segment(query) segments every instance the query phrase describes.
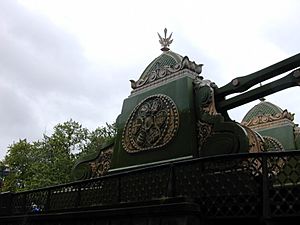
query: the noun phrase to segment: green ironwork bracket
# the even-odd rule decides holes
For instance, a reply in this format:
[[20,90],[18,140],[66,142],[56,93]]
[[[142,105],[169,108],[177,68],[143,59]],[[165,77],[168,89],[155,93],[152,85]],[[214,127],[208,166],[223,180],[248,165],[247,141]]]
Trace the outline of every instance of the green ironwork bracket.
[[[255,89],[247,92],[246,91],[255,85],[289,71],[298,67],[300,67],[300,53],[295,55],[277,63],[258,71],[253,73],[246,76],[236,78],[226,85],[215,90],[215,97],[217,105],[218,110],[222,112],[227,112],[225,111],[247,103],[260,98],[277,92],[294,86],[298,86],[300,82],[300,73],[299,69],[292,72],[285,77]],[[227,95],[244,92],[246,93],[244,93],[234,97],[227,100],[225,98]]]
[[286,76],[280,79],[267,84],[249,91],[239,95],[231,98],[227,100],[221,100],[221,101],[217,103],[218,109],[221,111],[225,111],[250,102],[255,100],[266,96],[280,91],[291,87],[298,86],[300,85],[300,69],[297,69],[290,73]]

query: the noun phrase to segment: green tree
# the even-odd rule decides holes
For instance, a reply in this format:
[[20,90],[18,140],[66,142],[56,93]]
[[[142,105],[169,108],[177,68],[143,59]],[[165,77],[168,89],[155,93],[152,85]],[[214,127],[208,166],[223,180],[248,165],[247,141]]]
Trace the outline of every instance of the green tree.
[[13,191],[22,189],[26,189],[27,184],[29,179],[30,179],[32,173],[31,168],[32,163],[35,161],[33,151],[33,147],[31,143],[28,143],[26,139],[23,139],[9,146],[7,155],[6,155],[5,159],[5,163],[9,165],[10,169],[10,174],[6,177],[5,182],[5,184],[3,190],[8,190]]
[[10,168],[10,173],[5,180],[4,190],[16,191],[33,189],[46,186],[70,182],[72,180],[71,171],[78,157],[96,152],[102,144],[113,139],[116,133],[115,125],[106,124],[106,126],[98,128],[91,132],[87,128],[83,128],[82,125],[75,121],[69,119],[69,121],[56,125],[53,129],[53,134],[49,136],[45,135],[42,140],[36,141],[30,143],[25,139],[12,144],[9,148],[4,161]]
[[78,154],[86,147],[89,133],[88,129],[84,128],[77,122],[71,120],[61,124],[59,124],[54,127],[54,133],[50,136],[44,136],[44,145],[40,148],[47,152],[48,156],[47,157],[49,167],[47,170],[48,176],[52,182],[51,184],[56,184],[70,182],[71,180],[71,170],[74,164]]
[[89,133],[88,137],[88,141],[85,147],[86,148],[83,148],[79,155],[80,158],[84,157],[88,155],[91,155],[97,152],[101,147],[105,143],[113,141],[116,135],[116,128],[115,123],[111,124],[106,123],[106,126],[102,126],[97,128],[93,131]]

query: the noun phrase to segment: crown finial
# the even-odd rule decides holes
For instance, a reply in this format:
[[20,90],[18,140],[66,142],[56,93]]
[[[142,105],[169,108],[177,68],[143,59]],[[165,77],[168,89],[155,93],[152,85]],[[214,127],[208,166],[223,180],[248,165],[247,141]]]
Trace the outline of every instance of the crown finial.
[[167,51],[171,50],[169,48],[170,45],[173,41],[173,39],[171,39],[172,35],[172,32],[168,38],[167,37],[167,28],[165,28],[164,31],[164,37],[163,39],[159,33],[158,32],[159,40],[160,38],[159,43],[160,43],[162,48],[160,49],[163,51]]

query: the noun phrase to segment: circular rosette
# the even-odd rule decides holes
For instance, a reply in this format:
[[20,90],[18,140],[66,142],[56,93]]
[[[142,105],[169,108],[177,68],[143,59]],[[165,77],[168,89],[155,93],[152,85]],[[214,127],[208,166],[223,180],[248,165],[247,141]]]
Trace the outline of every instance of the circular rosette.
[[122,139],[122,143],[123,147],[127,152],[131,153],[160,148],[170,142],[174,136],[178,129],[179,123],[179,116],[177,108],[173,100],[169,97],[165,95],[153,95],[148,97],[138,104],[134,109],[130,115],[127,121],[123,132]]

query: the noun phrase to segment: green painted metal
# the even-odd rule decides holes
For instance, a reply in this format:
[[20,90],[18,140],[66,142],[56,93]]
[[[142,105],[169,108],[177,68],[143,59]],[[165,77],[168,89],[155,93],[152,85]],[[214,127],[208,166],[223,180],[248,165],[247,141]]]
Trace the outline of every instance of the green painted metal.
[[258,130],[258,132],[263,136],[270,136],[276,138],[283,146],[285,150],[295,150],[296,148],[294,137],[294,126],[292,125],[285,125],[278,127],[279,126],[268,128],[270,129]]
[[[235,78],[231,82],[224,86],[217,89],[215,94],[217,107],[220,112],[226,114],[226,111],[239,106],[280,91],[294,86],[298,86],[300,82],[300,70],[298,69],[293,71],[284,77],[278,80],[272,82],[268,84],[252,90],[246,92],[245,91],[257,84],[270,79],[296,68],[300,66],[300,53],[295,55],[270,66],[245,76]],[[245,92],[237,96],[233,97],[229,99],[225,99],[225,97],[231,94]]]
[[295,136],[295,143],[296,149],[300,149],[300,135],[299,134]]
[[103,144],[98,150],[98,151],[93,154],[90,154],[84,157],[78,159],[72,170],[72,176],[74,180],[82,180],[87,179],[92,177],[92,173],[90,165],[90,163],[97,160],[101,155],[101,153],[111,147],[113,147],[115,140],[113,139]]
[[[293,71],[284,77],[270,83],[249,91],[241,94],[237,96],[231,98],[227,100],[221,100],[217,103],[218,109],[222,112],[239,106],[250,102],[258,99],[272,94],[291,87],[298,86],[299,86],[300,80],[300,70],[298,69]],[[249,77],[246,79],[250,79]],[[221,97],[219,96],[217,95],[217,97]]]
[[[238,153],[252,151],[261,151],[263,145],[256,134],[230,119],[226,111],[230,109],[290,87],[300,85],[300,70],[297,69],[280,79],[255,89],[248,91],[249,87],[300,66],[300,54],[296,55],[259,71],[243,77],[239,77],[219,89],[214,83],[199,76],[203,65],[192,62],[189,59],[171,51],[165,51],[150,63],[137,81],[131,80],[132,94],[124,100],[122,110],[116,121],[117,135],[114,143],[109,172],[149,165],[154,163],[165,162],[189,158]],[[160,131],[155,134],[162,143],[156,146],[139,147],[137,143],[145,139],[145,135],[149,135],[145,121],[149,119],[155,124],[156,117],[135,117],[135,113],[142,113],[138,107],[154,96],[163,95],[176,105],[179,117],[178,129],[171,126],[172,139],[165,139]],[[245,92],[237,96],[227,99],[227,95],[241,92]],[[293,138],[294,145],[288,147],[286,142],[285,144],[289,150],[297,147]],[[88,159],[85,163],[88,172],[91,168]],[[291,136],[285,138],[289,144]],[[106,149],[99,149],[100,152]],[[260,144],[255,145],[255,141]],[[282,130],[278,133],[286,131]]]
[[289,71],[300,66],[300,53],[279,62],[263,69],[245,76],[236,78],[231,81],[231,82],[224,86],[219,88],[216,93],[217,98],[221,99],[230,94],[236,93],[243,92],[247,90],[253,86],[281,74]]
[[[112,161],[111,168],[113,169],[130,166],[146,164],[152,162],[178,158],[188,156],[193,156],[197,155],[196,123],[194,103],[193,84],[193,79],[189,77],[188,71],[185,76],[166,84],[139,94],[131,96],[124,100],[122,111],[117,120],[116,125],[118,129]],[[131,113],[138,104],[146,98],[155,94],[163,94],[169,96],[176,104],[179,114],[179,127],[176,136],[165,146],[161,148],[133,153],[129,153],[125,151],[122,145],[122,136],[125,125]]]

